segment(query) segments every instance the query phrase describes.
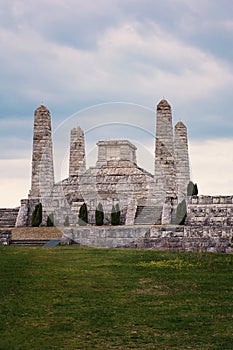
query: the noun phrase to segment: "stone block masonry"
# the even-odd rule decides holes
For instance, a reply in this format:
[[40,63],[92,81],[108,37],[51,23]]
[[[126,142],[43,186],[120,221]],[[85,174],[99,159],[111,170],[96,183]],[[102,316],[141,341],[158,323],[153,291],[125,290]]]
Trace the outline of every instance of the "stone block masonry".
[[155,172],[154,176],[155,188],[155,196],[159,203],[163,203],[166,197],[176,197],[177,190],[176,177],[176,171],[174,155],[173,135],[172,116],[171,108],[166,100],[161,100],[157,107],[156,129],[155,152]]
[[40,198],[49,194],[52,190],[54,183],[53,155],[52,139],[51,132],[51,120],[50,113],[45,106],[41,105],[34,113],[34,129],[33,142],[32,165],[31,188],[29,195],[30,198]]
[[192,226],[206,226],[211,225],[215,227],[220,227],[221,230],[228,226],[233,226],[233,196],[194,196],[189,198],[188,203],[187,213],[187,217],[186,224]]
[[19,208],[1,208],[0,211],[0,227],[4,227],[5,228],[10,227],[14,227],[16,223],[17,217],[18,216]]
[[174,132],[174,155],[176,167],[176,173],[177,191],[178,203],[185,199],[187,195],[187,187],[190,180],[189,156],[188,148],[187,127],[180,121],[175,125]]
[[12,238],[12,234],[11,230],[0,230],[0,245],[9,245],[11,242]]
[[70,141],[70,150],[69,171],[69,176],[77,176],[84,173],[86,170],[85,148],[84,133],[82,129],[78,126],[79,127],[74,128],[71,130]]
[[89,226],[85,228],[81,227],[65,228],[63,236],[63,240],[72,240],[80,245],[110,248],[132,248],[143,249],[166,250],[177,251],[200,252],[208,252],[231,253],[232,235],[233,230],[232,227],[225,227],[222,231],[219,227],[207,226],[203,227],[197,226],[198,227],[169,225],[165,226],[145,226],[132,226],[100,227],[102,228]]

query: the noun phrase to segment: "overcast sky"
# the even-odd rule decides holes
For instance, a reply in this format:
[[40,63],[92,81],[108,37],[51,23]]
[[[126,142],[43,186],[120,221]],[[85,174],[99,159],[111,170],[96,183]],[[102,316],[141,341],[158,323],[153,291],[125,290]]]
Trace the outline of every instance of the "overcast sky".
[[197,182],[201,194],[232,194],[233,154],[233,111],[233,0],[84,0],[0,0],[0,136],[0,195],[0,207],[18,206],[21,198],[26,198],[30,187],[33,115],[36,108],[43,103],[51,111],[55,145],[56,179],[65,174],[65,157],[61,149],[67,154],[69,142],[69,127],[78,124],[86,131],[87,149],[90,165],[94,160],[95,149],[94,145],[97,140],[112,137],[128,138],[139,147],[138,163],[153,172],[153,138],[155,126],[155,106],[164,96],[172,106],[174,124],[180,119],[187,125],[193,181]]

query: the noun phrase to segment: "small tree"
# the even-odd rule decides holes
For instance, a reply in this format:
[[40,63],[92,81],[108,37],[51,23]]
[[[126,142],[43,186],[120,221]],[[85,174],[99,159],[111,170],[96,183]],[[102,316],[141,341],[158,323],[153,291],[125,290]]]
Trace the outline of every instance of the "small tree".
[[196,183],[194,185],[194,195],[198,195],[198,187]]
[[184,225],[185,223],[185,222],[187,215],[187,208],[185,198],[183,201],[178,204],[176,211],[176,224],[179,225]]
[[116,225],[115,221],[116,223],[116,212],[115,207],[116,206],[112,205],[111,218],[111,225]]
[[120,225],[120,213],[119,204],[116,204],[116,206],[113,205],[112,207],[111,216],[111,224],[114,225]]
[[37,227],[41,224],[42,220],[42,204],[40,203],[36,205],[34,211],[32,213],[32,227]]
[[120,213],[121,215],[120,210],[118,202],[115,207],[116,211],[116,225],[120,225]]
[[79,214],[78,225],[83,226],[87,225],[88,221],[88,213],[86,203],[83,203],[81,207],[80,206]]
[[69,226],[70,225],[69,220],[69,216],[68,215],[65,217],[64,226]]
[[101,226],[103,225],[104,217],[103,207],[101,203],[99,203],[96,209],[95,214],[95,218],[96,224],[97,226]]
[[47,227],[51,227],[54,226],[54,215],[52,212],[47,218],[47,222],[46,223]]
[[187,189],[187,195],[190,196],[198,195],[198,189],[197,184],[194,184],[191,180],[188,184]]

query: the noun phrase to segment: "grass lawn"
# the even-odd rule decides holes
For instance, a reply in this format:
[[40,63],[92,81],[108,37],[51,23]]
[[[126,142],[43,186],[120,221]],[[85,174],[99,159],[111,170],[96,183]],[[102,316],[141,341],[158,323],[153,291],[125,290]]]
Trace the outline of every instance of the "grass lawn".
[[0,350],[10,350],[57,349],[61,350],[92,349],[164,349],[233,350],[233,255],[225,254],[195,254],[119,249],[103,249],[81,248],[76,246],[58,247],[57,248],[0,246]]

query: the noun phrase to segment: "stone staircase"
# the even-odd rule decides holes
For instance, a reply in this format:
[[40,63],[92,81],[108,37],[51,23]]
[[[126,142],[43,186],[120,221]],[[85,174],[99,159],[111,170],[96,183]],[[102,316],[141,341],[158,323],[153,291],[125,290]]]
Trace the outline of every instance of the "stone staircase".
[[11,209],[5,208],[1,208],[0,211],[0,227],[8,228],[10,227],[14,227],[16,222],[17,217],[19,209],[20,208],[9,208]]
[[154,206],[137,206],[137,209],[134,222],[135,225],[146,225],[161,224],[161,220],[162,212],[163,207],[158,205]]
[[13,240],[11,241],[11,245],[24,246],[43,246],[50,241],[49,239],[45,240],[47,239],[23,239],[19,240]]

